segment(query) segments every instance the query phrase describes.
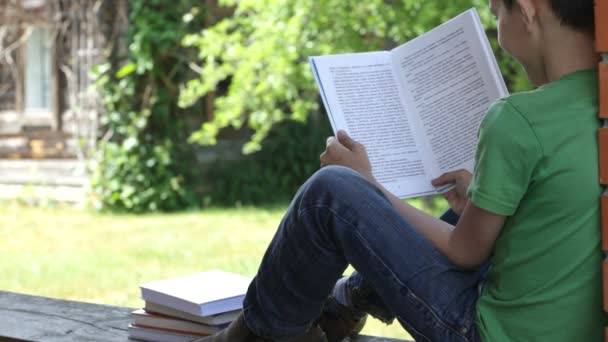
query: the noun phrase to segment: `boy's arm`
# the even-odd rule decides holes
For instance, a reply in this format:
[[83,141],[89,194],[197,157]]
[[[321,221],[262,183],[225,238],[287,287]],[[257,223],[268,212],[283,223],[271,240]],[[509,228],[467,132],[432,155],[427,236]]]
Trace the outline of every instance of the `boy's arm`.
[[[337,139],[333,137],[328,138],[326,150],[320,157],[321,165],[342,165],[357,171],[372,183],[379,188],[406,220],[411,224],[424,236],[443,254],[455,264],[464,268],[475,268],[487,260],[492,251],[497,237],[504,223],[505,217],[488,212],[473,205],[470,201],[466,204],[456,227],[425,213],[405,203],[386,189],[373,177],[370,164],[364,146],[351,139],[345,132],[341,131],[337,133]],[[454,180],[458,183],[463,181]]]
[[[459,172],[443,176],[433,182],[435,186],[454,180],[458,196],[446,196],[452,208],[463,209],[456,227],[444,223],[404,203],[394,196],[383,190],[396,208],[426,237],[445,255],[455,264],[465,268],[473,268],[484,262],[490,256],[507,217],[514,214],[534,177],[534,171],[544,155],[543,149],[530,123],[506,98],[494,103],[490,108],[479,129],[479,139],[475,159],[475,175],[469,189],[470,178],[459,176]],[[468,187],[472,202],[466,194]]]
[[469,201],[465,207],[456,226],[451,225],[432,216],[402,201],[387,190],[375,180],[371,180],[385,195],[396,209],[424,236],[443,254],[456,265],[466,269],[472,269],[479,266],[488,259],[493,249],[496,240],[503,226],[506,217],[498,215],[477,207]]

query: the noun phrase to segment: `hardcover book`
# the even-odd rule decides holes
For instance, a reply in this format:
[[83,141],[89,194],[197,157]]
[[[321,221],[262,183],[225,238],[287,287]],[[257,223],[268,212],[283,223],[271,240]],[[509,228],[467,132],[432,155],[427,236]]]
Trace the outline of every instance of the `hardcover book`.
[[171,331],[175,331],[183,333],[209,335],[213,334],[221,330],[221,328],[207,325],[200,323],[185,320],[168,316],[146,312],[142,309],[139,309],[132,312],[131,315],[133,319],[132,324],[136,326],[152,328]]
[[146,301],[144,308],[147,313],[154,313],[177,318],[216,327],[223,327],[227,325],[238,317],[240,310],[235,310],[208,316],[203,316],[195,315],[178,310],[162,305]]
[[183,333],[150,328],[137,326],[131,324],[128,327],[129,339],[134,339],[153,342],[190,342],[206,335],[204,335]]

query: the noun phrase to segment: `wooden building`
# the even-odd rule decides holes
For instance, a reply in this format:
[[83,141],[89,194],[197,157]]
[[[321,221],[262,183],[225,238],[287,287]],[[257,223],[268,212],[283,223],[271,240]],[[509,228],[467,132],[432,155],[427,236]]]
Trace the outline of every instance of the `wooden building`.
[[0,0],[0,198],[12,198],[27,189],[29,198],[36,195],[31,193],[33,186],[41,186],[44,196],[62,200],[71,198],[82,189],[86,181],[84,162],[95,146],[98,134],[99,94],[92,86],[91,69],[97,64],[120,49],[128,21],[126,8],[127,0]]
[[94,145],[96,140],[99,103],[98,94],[91,86],[92,82],[90,75],[91,69],[101,61],[126,27],[126,0],[88,0],[84,1],[64,0],[0,0],[0,158],[84,158]]

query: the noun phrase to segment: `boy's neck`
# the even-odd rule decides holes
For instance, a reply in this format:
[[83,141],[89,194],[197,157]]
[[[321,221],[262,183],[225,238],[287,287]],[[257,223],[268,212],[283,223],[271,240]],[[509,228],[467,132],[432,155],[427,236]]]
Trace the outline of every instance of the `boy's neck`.
[[600,58],[599,54],[595,51],[595,41],[592,35],[587,33],[576,31],[561,27],[561,29],[555,30],[544,37],[540,55],[541,59],[537,69],[531,77],[531,80],[536,84],[541,85],[557,81],[566,75],[578,71],[597,67]]

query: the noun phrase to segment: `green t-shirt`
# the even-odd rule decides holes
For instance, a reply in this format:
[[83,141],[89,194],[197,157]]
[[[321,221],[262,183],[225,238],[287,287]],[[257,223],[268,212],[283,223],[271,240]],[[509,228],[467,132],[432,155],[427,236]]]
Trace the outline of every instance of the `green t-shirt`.
[[480,128],[475,170],[469,193],[471,202],[480,208],[508,217],[496,242],[487,281],[477,304],[476,322],[482,341],[603,341],[603,318],[601,284],[600,218],[597,133],[600,123],[597,117],[598,107],[597,70],[586,70],[567,75],[560,80],[530,92],[513,95],[498,101],[491,107]]

